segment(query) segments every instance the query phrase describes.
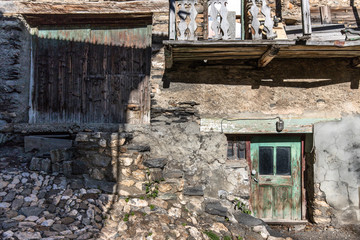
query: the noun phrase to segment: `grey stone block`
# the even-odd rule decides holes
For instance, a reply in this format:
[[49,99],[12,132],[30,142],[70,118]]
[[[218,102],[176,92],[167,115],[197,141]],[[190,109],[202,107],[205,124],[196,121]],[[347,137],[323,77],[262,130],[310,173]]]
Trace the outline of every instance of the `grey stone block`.
[[105,192],[110,193],[114,193],[114,191],[116,183],[112,182],[110,182],[98,180],[91,179],[88,175],[84,174],[84,179],[85,187],[88,188],[93,188],[100,189]]
[[249,226],[265,225],[265,223],[261,220],[250,215],[245,213],[243,213],[239,211],[240,212],[236,212],[233,214],[235,218],[239,223]]
[[71,160],[72,154],[72,152],[68,149],[55,149],[50,151],[51,161],[52,163],[56,163],[60,162],[67,161]]
[[4,221],[2,224],[2,229],[5,230],[5,231],[14,227],[17,227],[18,223],[18,221],[10,220],[8,221]]
[[150,172],[150,179],[153,181],[161,181],[163,178],[163,173],[161,169],[155,168],[156,169],[151,169]]
[[52,172],[55,173],[63,173],[62,163],[53,163],[52,166]]
[[39,216],[44,210],[44,208],[42,208],[34,206],[29,206],[31,207],[25,207],[21,208],[19,212],[25,216],[27,217],[30,216]]
[[41,168],[41,160],[43,159],[39,158],[33,157],[31,160],[30,164],[29,169],[33,171],[39,171]]
[[49,173],[51,172],[51,160],[49,159],[42,159],[41,162],[41,169],[39,170]]
[[141,152],[145,152],[150,151],[150,146],[146,145],[134,145],[132,144],[127,146],[127,150],[131,150]]
[[151,168],[164,168],[165,164],[166,166],[167,160],[166,158],[154,158],[152,159],[146,159],[143,163],[144,166]]
[[64,139],[52,138],[37,136],[25,136],[24,140],[25,146],[25,151],[28,152],[35,150],[39,151],[39,153],[50,153],[51,150],[60,149],[67,149],[72,147],[73,142],[72,140]]
[[77,160],[73,161],[72,166],[72,174],[77,175],[87,174],[88,172],[88,167],[87,162],[86,162],[82,160],[76,159]]
[[224,217],[227,216],[227,208],[223,207],[219,202],[208,202],[210,203],[206,203],[205,208],[205,212],[206,212],[213,215],[224,216]]
[[184,195],[193,196],[203,196],[204,194],[203,187],[201,186],[195,186],[193,187],[188,187],[184,189]]
[[62,165],[64,175],[67,176],[71,176],[72,174],[72,161],[65,161],[62,163],[63,167]]
[[177,195],[172,193],[166,193],[159,196],[159,198],[163,200],[175,200],[177,199]]
[[101,167],[107,167],[111,162],[111,158],[106,156],[102,154],[94,154],[90,157],[92,158],[91,162],[94,166]]
[[167,171],[164,173],[164,177],[165,179],[174,178],[182,178],[184,176],[184,172],[180,170],[175,170],[171,171]]

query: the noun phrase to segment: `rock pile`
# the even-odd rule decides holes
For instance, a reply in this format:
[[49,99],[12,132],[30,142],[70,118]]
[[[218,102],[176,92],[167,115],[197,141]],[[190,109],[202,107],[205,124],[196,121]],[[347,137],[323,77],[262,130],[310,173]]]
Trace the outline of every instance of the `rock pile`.
[[106,204],[110,196],[102,193],[100,189],[85,189],[84,183],[82,179],[74,179],[70,180],[63,176],[48,175],[24,170],[14,169],[1,170],[0,181],[0,236],[5,239],[95,239],[103,226],[103,219],[105,215]]
[[12,168],[0,171],[0,236],[4,239],[119,239],[259,239],[284,239],[271,236],[263,223],[247,215],[250,221],[240,215],[234,217],[244,220],[240,223],[228,218],[188,210],[185,203],[180,200],[147,197],[131,198],[120,198],[111,193],[107,193],[100,189],[91,188],[91,182],[85,178],[75,178],[71,179],[61,175],[32,172],[24,169]]

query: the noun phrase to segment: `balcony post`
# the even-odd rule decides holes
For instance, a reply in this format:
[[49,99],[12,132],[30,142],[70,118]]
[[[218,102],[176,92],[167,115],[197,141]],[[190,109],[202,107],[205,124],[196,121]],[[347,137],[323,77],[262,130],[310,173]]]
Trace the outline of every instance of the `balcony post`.
[[310,7],[309,0],[301,0],[302,17],[303,33],[304,36],[310,36],[312,32],[311,24]]
[[176,27],[175,10],[176,12],[175,5],[175,0],[169,0],[169,39],[172,40],[176,40]]

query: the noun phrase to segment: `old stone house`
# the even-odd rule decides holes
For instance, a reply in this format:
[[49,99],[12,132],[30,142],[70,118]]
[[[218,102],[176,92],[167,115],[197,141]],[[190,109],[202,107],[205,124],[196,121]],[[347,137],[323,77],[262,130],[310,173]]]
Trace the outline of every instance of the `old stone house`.
[[[58,1],[4,1],[0,3],[1,16],[0,31],[1,54],[0,83],[0,143],[4,145],[25,141],[25,149],[39,154],[66,146],[69,150],[58,150],[59,159],[46,167],[45,171],[59,171],[68,175],[83,174],[101,187],[125,197],[140,196],[149,191],[144,188],[147,177],[158,184],[158,194],[162,199],[186,202],[188,209],[224,216],[233,209],[234,200],[242,202],[258,217],[270,222],[301,222],[308,221],[327,224],[360,223],[360,162],[359,73],[360,42],[353,27],[360,22],[349,9],[357,11],[355,6],[337,5],[324,7],[321,1],[296,1],[270,2],[268,8],[266,2],[221,0],[215,1],[154,1]],[[39,170],[45,168],[40,158],[32,167]],[[348,30],[347,35],[341,35],[340,30]]]

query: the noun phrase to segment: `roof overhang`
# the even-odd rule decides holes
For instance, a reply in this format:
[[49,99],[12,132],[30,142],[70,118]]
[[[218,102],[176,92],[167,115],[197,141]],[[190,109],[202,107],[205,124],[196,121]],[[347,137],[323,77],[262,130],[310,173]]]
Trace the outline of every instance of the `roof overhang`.
[[47,2],[22,2],[18,3],[18,8],[21,9],[20,14],[24,16],[30,26],[48,25],[71,24],[87,24],[91,23],[112,24],[120,24],[118,23],[131,24],[134,20],[138,22],[140,21],[151,22],[152,14],[158,12],[168,12],[168,1],[164,0],[138,0],[136,1],[102,2],[98,2],[94,3],[90,2],[85,3]]
[[233,41],[176,41],[171,40],[163,42],[166,47],[166,58],[167,68],[171,67],[173,63],[184,61],[210,60],[251,59],[258,59],[258,63],[259,67],[264,67],[274,58],[356,58],[360,57],[360,41],[313,41],[309,40],[305,41],[289,40],[265,40],[255,41],[251,40]]

